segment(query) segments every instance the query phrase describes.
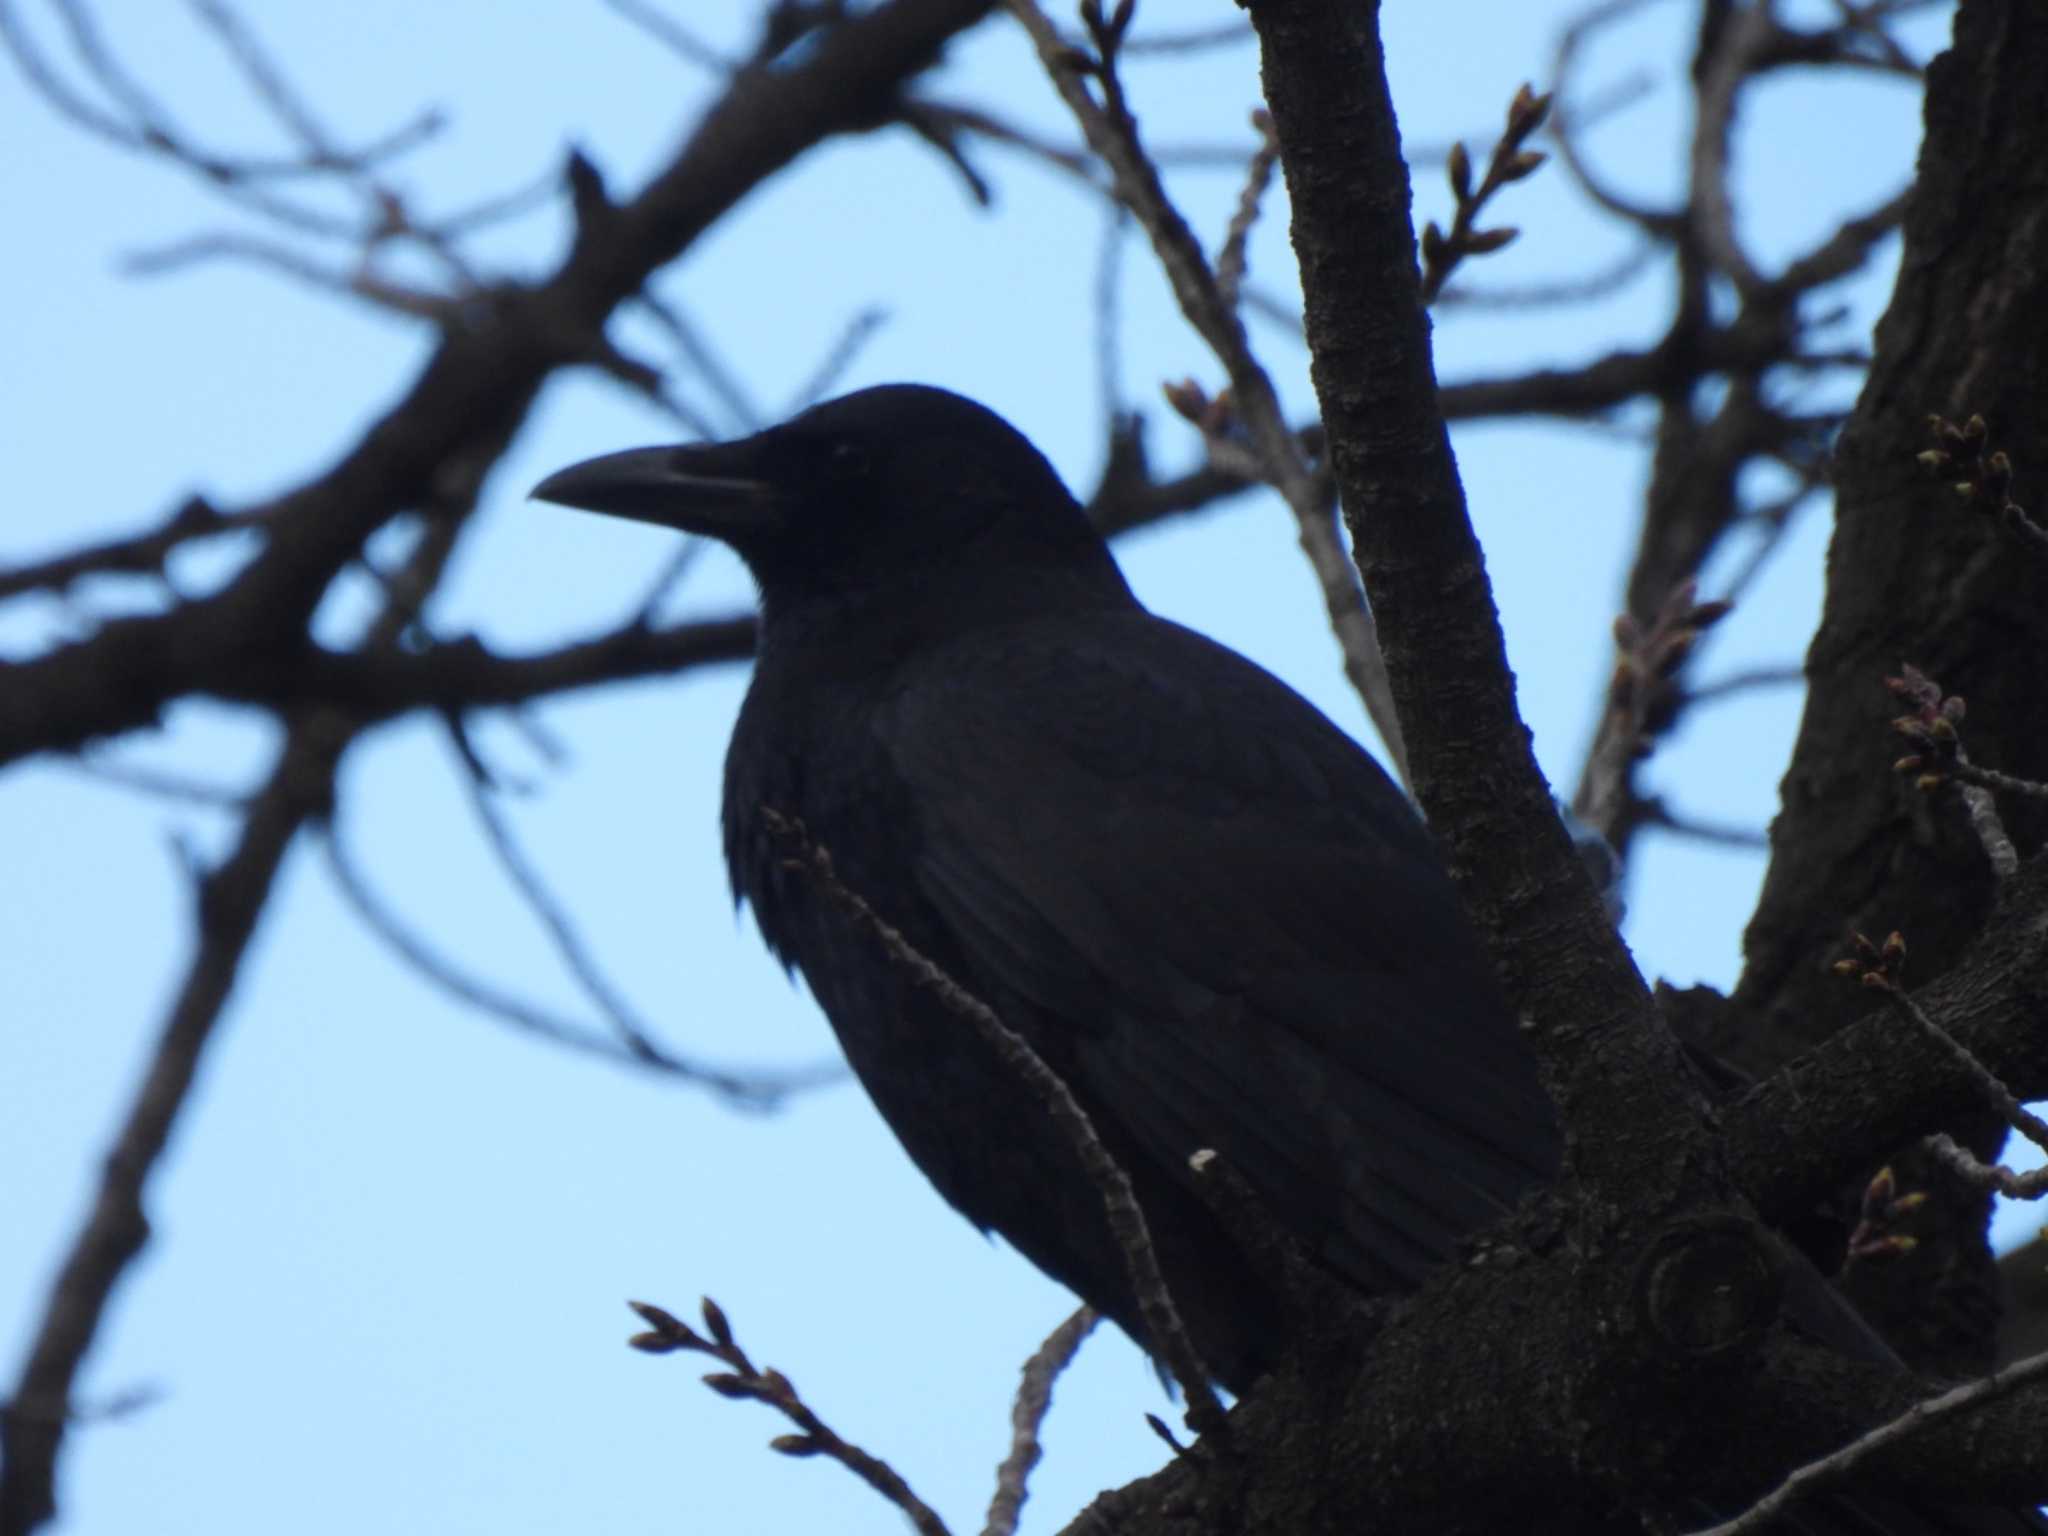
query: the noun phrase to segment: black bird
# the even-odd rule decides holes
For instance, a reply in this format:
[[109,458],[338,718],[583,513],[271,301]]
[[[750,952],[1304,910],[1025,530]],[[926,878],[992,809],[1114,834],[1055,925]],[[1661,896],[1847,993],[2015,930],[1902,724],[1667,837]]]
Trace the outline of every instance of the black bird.
[[1285,1348],[1280,1307],[1192,1189],[1189,1154],[1215,1147],[1314,1256],[1367,1295],[1411,1290],[1469,1234],[1558,1171],[1561,1135],[1527,1049],[1419,819],[1374,760],[1295,692],[1244,658],[1143,608],[1057,473],[1025,438],[988,409],[938,389],[901,385],[859,391],[739,442],[627,451],[576,464],[539,484],[536,497],[714,537],[741,554],[762,592],[759,659],[727,758],[722,822],[730,876],[778,956],[804,973],[869,1095],[942,1195],[1149,1345],[1119,1250],[1070,1142],[967,1023],[910,976],[790,855],[769,814],[798,817],[846,886],[1027,1039],[1076,1094],[1134,1185],[1197,1350],[1223,1384],[1243,1391]]
[[1529,1056],[1417,816],[1372,758],[1292,690],[1244,658],[1143,608],[1054,469],[1025,438],[989,410],[936,388],[893,386],[860,391],[737,443],[627,451],[567,468],[536,487],[538,498],[714,536],[740,553],[762,590],[759,660],[727,757],[723,819],[730,878],[778,956],[802,970],[866,1089],[913,1159],[954,1206],[1148,1343],[1094,1186],[1026,1087],[803,871],[764,822],[764,808],[800,818],[847,885],[1031,1043],[1077,1095],[1134,1184],[1199,1353],[1222,1381],[1241,1391],[1279,1352],[1277,1309],[1191,1188],[1190,1153],[1215,1147],[1315,1255],[1364,1292],[1410,1289],[1468,1233],[1557,1170],[1560,1136]]

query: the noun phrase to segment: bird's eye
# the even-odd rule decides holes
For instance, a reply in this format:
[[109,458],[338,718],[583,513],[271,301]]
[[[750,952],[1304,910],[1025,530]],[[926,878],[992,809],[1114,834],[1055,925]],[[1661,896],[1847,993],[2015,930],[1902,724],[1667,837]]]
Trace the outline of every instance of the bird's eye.
[[869,458],[865,448],[850,442],[842,442],[834,445],[828,453],[828,467],[834,478],[851,479],[865,475],[869,468]]

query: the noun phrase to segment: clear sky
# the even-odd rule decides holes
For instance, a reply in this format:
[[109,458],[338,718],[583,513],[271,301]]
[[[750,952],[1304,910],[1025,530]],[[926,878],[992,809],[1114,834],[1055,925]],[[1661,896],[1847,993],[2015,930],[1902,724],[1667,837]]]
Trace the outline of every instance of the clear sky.
[[[310,841],[294,854],[149,1204],[156,1237],[118,1296],[84,1382],[88,1399],[160,1388],[144,1412],[74,1432],[60,1488],[69,1532],[899,1530],[901,1518],[835,1467],[766,1452],[779,1420],[704,1392],[689,1362],[627,1352],[628,1295],[683,1309],[716,1295],[756,1359],[784,1368],[840,1433],[889,1458],[959,1530],[977,1528],[1003,1448],[1016,1368],[1072,1301],[942,1207],[850,1085],[813,1092],[774,1117],[737,1115],[695,1091],[521,1039],[424,986],[352,920]],[[401,391],[433,340],[423,329],[239,263],[141,280],[122,272],[124,256],[245,224],[173,169],[81,137],[0,64],[0,177],[11,301],[0,313],[2,563],[150,524],[194,489],[231,508],[314,474]],[[981,213],[940,158],[901,131],[827,146],[772,182],[660,280],[734,369],[763,417],[779,415],[858,312],[886,314],[845,383],[922,379],[981,397],[1027,430],[1084,495],[1098,473],[1105,409],[1091,332],[1105,219],[1095,197],[1033,162],[977,148],[998,203]],[[0,782],[0,1334],[13,1368],[189,948],[190,862],[217,857],[229,828],[220,816],[33,762]],[[831,1057],[827,1028],[732,913],[716,844],[717,775],[745,674],[736,667],[549,704],[537,715],[568,756],[555,766],[502,722],[479,733],[498,766],[533,789],[511,807],[518,832],[618,983],[677,1050],[729,1062],[803,1064]],[[580,144],[623,192],[663,161],[715,88],[604,6],[358,3],[249,8],[250,20],[341,137],[363,140],[436,103],[451,126],[400,175],[421,209],[448,210],[529,181]],[[1567,794],[1592,722],[1643,464],[1636,418],[1593,427],[1488,426],[1457,437],[1539,754]],[[674,426],[600,378],[557,382],[488,484],[485,510],[433,623],[514,649],[552,644],[616,621],[674,549],[674,537],[528,503],[526,488],[572,458],[677,435]],[[395,725],[347,761],[343,830],[383,896],[447,953],[570,1015],[590,1014],[485,848],[436,732]],[[1145,601],[1250,653],[1362,733],[1283,510],[1250,497],[1118,549]],[[1768,264],[1894,190],[1918,135],[1913,93],[1891,82],[1815,83],[1789,70],[1743,116],[1741,209]],[[1396,96],[1412,147],[1487,136],[1519,81],[1544,83],[1562,3],[1443,0],[1387,9]],[[1105,1330],[1060,1387],[1026,1529],[1052,1531],[1089,1496],[1162,1460],[1141,1416],[1164,1402],[1138,1353]],[[1631,882],[1628,935],[1651,976],[1730,983],[1761,863],[1756,854],[1650,837]],[[1706,821],[1762,829],[1799,703],[1788,689],[1698,714],[1652,769],[1676,806]],[[279,151],[278,135],[183,7],[104,7],[111,44],[194,134],[223,149]],[[1595,49],[1583,89],[1596,95],[1644,71],[1655,89],[1592,139],[1614,178],[1649,195],[1672,190],[1682,164],[1684,8],[1662,5]],[[1490,376],[1653,339],[1663,279],[1646,277],[1598,313],[1447,312],[1437,332],[1444,379]],[[1200,445],[1158,402],[1162,379],[1218,377],[1135,246],[1122,259],[1119,389],[1150,414],[1155,461],[1191,465]],[[1256,59],[1245,45],[1130,69],[1144,128],[1155,144],[1248,144]],[[1702,677],[1797,660],[1817,609],[1822,517],[1801,525],[1704,659]],[[1472,276],[1494,286],[1574,276],[1626,252],[1547,172],[1503,204],[1523,239]],[[245,786],[268,762],[269,730],[218,706],[186,705],[109,756]],[[1018,34],[999,20],[956,49],[927,91],[1074,137]],[[0,654],[19,655],[95,614],[161,603],[147,584],[102,583],[69,609],[41,600],[0,606]],[[477,261],[509,276],[545,271],[565,233],[552,204],[477,241]],[[1172,183],[1213,247],[1238,191],[1236,172],[1186,169]],[[739,567],[714,551],[694,568],[676,611],[729,612],[750,599]],[[1284,299],[1293,292],[1278,193],[1254,241],[1253,280]],[[1257,341],[1297,418],[1312,404],[1300,345],[1269,325]],[[692,0],[692,25],[735,52],[751,37],[751,4]],[[1229,22],[1233,6],[1146,0],[1139,31]],[[1856,288],[1851,334],[1881,305],[1889,269]],[[235,551],[183,560],[176,579],[202,589]],[[661,333],[634,317],[617,334],[658,357]],[[1442,217],[1448,196],[1429,172],[1417,211]],[[59,41],[45,7],[22,6],[38,37]]]

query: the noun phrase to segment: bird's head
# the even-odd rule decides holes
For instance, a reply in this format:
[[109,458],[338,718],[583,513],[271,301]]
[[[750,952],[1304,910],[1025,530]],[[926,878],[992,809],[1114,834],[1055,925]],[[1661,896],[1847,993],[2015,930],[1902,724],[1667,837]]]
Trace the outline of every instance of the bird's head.
[[760,582],[767,611],[847,599],[902,603],[922,594],[950,594],[961,601],[998,595],[1021,602],[1094,600],[1129,603],[1128,591],[1106,548],[1048,462],[1026,438],[986,407],[934,387],[894,385],[866,389],[814,407],[785,423],[736,441],[630,450],[583,461],[546,478],[531,493],[539,499],[713,537],[736,550]]

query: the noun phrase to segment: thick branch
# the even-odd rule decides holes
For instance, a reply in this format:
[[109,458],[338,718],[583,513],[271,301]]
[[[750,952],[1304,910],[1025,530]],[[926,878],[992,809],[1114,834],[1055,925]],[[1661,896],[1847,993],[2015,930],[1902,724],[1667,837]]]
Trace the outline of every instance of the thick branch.
[[580,226],[573,248],[554,276],[532,287],[508,287],[479,302],[464,328],[451,330],[411,388],[334,468],[278,502],[267,547],[223,591],[162,616],[113,622],[94,636],[32,661],[0,667],[0,765],[32,752],[64,749],[154,721],[166,703],[195,687],[215,690],[251,656],[291,646],[330,579],[369,534],[405,508],[433,503],[437,483],[449,466],[508,441],[549,372],[592,354],[608,314],[771,174],[829,135],[866,129],[887,118],[904,83],[932,62],[945,41],[983,17],[989,0],[896,0],[818,32],[801,60],[774,70],[746,70],[699,125],[675,160],[633,202],[613,208],[598,195],[580,199]]
[[[1722,1112],[1728,1159],[1733,1176],[1767,1218],[1788,1219],[1801,1214],[1835,1184],[1865,1171],[1887,1149],[1982,1107],[1982,1089],[1950,1053],[1898,1018],[1890,1006],[1878,1006]],[[2001,889],[1999,914],[1962,961],[1914,997],[1963,1046],[2023,1098],[2048,1095],[2048,1040],[2039,1024],[2048,1013],[2048,946],[2041,943],[2041,914],[2048,909],[2048,858],[2037,857]],[[1868,993],[1843,989],[1867,1005]]]
[[1385,635],[1386,658],[1414,767],[1416,791],[1518,1002],[1539,1023],[1538,1046],[1557,1075],[1581,1175],[1636,1200],[1655,1158],[1698,1119],[1679,1077],[1675,1052],[1561,827],[1519,718],[1496,615],[1442,420],[1418,284],[1406,176],[1371,8],[1302,1],[1254,7],[1268,99],[1279,133],[1293,210],[1317,394],[1361,574]]

